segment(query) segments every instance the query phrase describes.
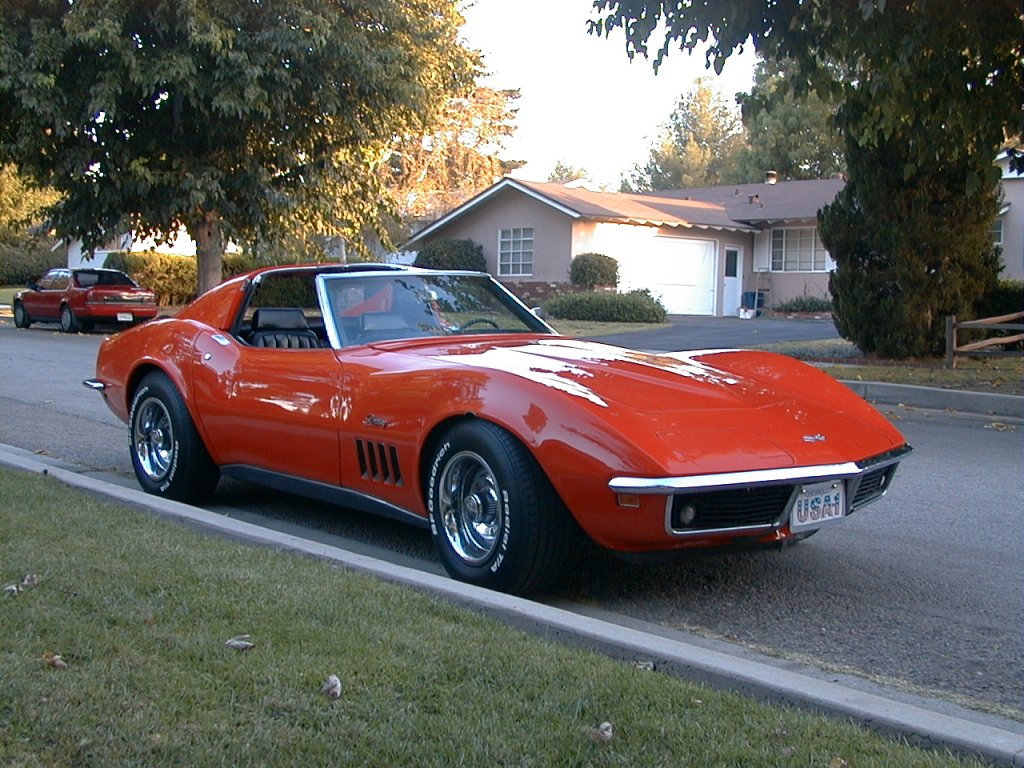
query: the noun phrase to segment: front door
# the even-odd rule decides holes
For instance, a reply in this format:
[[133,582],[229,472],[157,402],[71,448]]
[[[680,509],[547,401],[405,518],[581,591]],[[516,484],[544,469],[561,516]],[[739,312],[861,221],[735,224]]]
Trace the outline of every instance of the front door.
[[737,315],[742,301],[742,281],[744,270],[744,256],[742,247],[728,244],[725,248],[724,288],[723,293],[723,315]]

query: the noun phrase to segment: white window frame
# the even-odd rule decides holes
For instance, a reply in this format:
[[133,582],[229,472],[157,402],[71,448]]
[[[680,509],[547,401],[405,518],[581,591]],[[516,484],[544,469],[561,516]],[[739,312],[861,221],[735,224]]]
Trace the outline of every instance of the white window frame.
[[771,229],[769,239],[769,263],[772,272],[790,272],[821,273],[829,271],[830,255],[823,245],[816,227],[786,227]]
[[1002,247],[1004,234],[1004,219],[1002,215],[998,215],[989,231],[992,238],[993,245]]
[[510,227],[499,230],[498,238],[497,259],[498,277],[528,277],[533,275],[534,261],[534,227]]

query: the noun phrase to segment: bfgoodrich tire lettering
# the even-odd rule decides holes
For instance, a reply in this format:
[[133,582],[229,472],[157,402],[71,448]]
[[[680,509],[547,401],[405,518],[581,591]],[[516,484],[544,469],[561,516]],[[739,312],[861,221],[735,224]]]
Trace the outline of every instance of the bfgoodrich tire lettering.
[[514,436],[489,422],[471,421],[456,425],[436,444],[426,478],[431,531],[446,570],[455,579],[515,594],[539,591],[557,577],[569,536],[569,514],[534,459]]
[[179,392],[170,380],[162,373],[151,373],[144,378],[133,396],[129,419],[129,442],[133,468],[141,487],[148,493],[185,502],[199,501],[211,493],[219,478],[219,470],[210,458]]

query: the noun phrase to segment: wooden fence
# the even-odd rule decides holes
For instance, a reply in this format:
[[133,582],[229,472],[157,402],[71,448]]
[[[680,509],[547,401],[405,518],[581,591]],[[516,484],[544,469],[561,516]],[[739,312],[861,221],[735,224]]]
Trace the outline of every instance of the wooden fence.
[[961,345],[957,345],[957,332],[961,329],[1006,330],[1024,331],[1024,312],[1010,314],[970,321],[958,321],[955,315],[946,316],[946,347],[945,368],[954,369],[956,356],[976,356],[1021,355],[1021,350],[1004,350],[1001,346],[1024,341],[1024,332],[1006,336],[996,336]]

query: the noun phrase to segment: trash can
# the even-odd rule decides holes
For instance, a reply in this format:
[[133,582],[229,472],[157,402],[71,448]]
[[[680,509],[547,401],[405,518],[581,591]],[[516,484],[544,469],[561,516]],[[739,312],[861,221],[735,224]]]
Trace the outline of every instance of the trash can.
[[765,300],[765,291],[757,290],[759,291],[751,291],[743,292],[742,297],[742,307],[746,309],[763,309]]

